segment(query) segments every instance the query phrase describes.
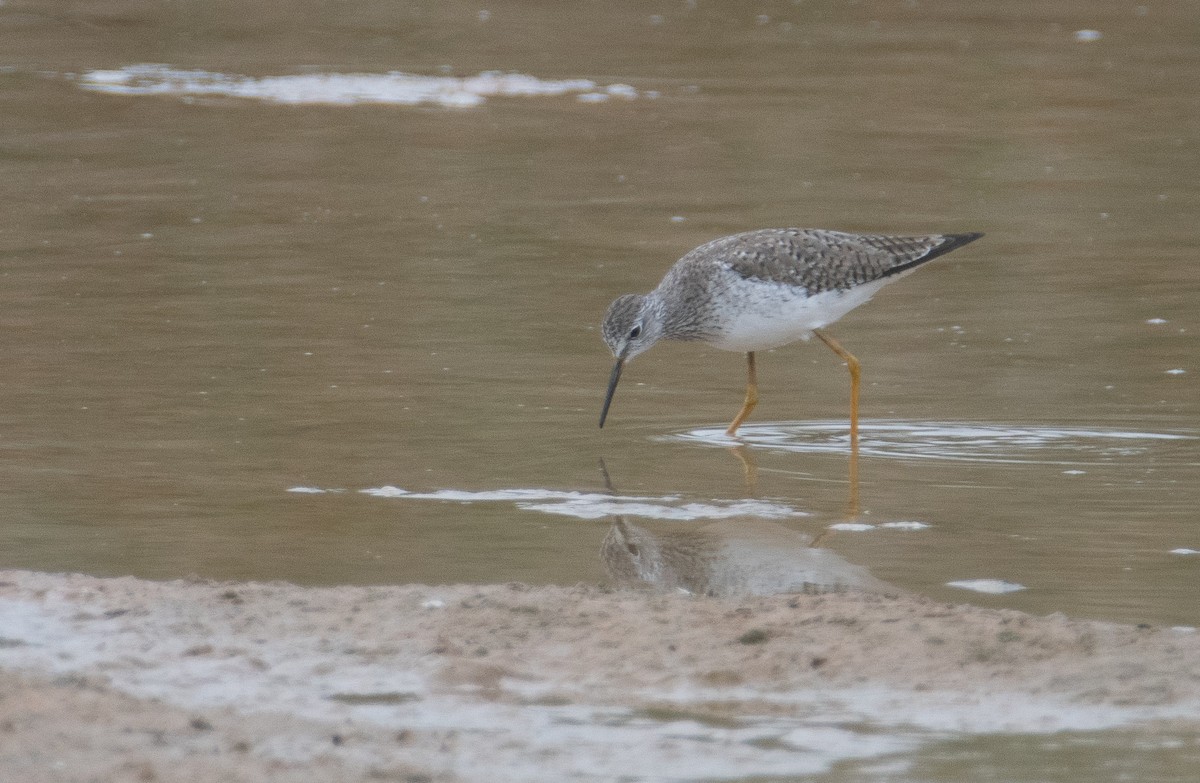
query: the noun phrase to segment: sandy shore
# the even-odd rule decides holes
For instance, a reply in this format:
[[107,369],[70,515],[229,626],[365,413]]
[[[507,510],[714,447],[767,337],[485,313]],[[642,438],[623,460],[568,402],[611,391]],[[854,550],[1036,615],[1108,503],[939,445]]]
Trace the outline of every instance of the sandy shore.
[[920,597],[856,593],[723,599],[633,591],[512,585],[302,588],[291,585],[148,581],[0,571],[0,779],[29,781],[610,780],[697,779],[818,773],[848,759],[895,758],[934,735],[1162,726],[1172,731],[1200,729],[1200,635],[1176,629],[1139,628],[937,603]]

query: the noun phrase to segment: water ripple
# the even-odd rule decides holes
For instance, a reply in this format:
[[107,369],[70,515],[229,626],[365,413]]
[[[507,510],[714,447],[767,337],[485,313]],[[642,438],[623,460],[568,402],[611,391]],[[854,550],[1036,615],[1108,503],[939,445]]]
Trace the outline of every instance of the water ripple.
[[[1109,465],[1130,462],[1151,455],[1181,466],[1200,464],[1195,445],[1200,438],[1195,432],[1147,432],[1116,429],[974,423],[885,420],[861,423],[859,453],[864,456],[911,460],[940,460],[964,462],[1057,465]],[[845,453],[849,448],[848,426],[845,420],[744,425],[737,439],[726,437],[722,429],[698,429],[671,435],[667,439],[725,447],[740,443],[780,451],[800,453]]]

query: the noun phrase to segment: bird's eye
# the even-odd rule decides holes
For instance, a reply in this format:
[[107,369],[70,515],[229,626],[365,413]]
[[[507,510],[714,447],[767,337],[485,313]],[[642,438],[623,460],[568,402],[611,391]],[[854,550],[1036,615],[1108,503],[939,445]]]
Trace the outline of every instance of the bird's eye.
[[631,330],[629,334],[630,339],[636,339],[641,336],[642,330],[641,325],[635,325]]

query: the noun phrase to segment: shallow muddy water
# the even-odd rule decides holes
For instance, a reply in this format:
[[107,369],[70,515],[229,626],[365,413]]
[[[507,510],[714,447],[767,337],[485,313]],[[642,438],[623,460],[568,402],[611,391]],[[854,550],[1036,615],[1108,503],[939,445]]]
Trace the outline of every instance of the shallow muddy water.
[[[710,237],[756,226],[812,225],[869,231],[987,231],[987,238],[893,286],[831,329],[865,364],[861,522],[917,521],[927,528],[841,531],[827,545],[896,586],[967,600],[1130,621],[1196,623],[1197,522],[1200,395],[1196,394],[1195,117],[1179,103],[1197,55],[1163,8],[1046,18],[1032,4],[935,18],[919,8],[779,5],[753,13],[678,5],[654,17],[627,6],[570,15],[361,5],[363,17],[328,19],[319,3],[292,20],[265,11],[190,19],[148,3],[96,4],[65,18],[13,3],[3,10],[10,59],[0,77],[5,108],[4,349],[5,565],[164,577],[182,574],[311,582],[593,581],[609,579],[598,553],[610,522],[520,500],[521,493],[603,492],[602,457],[619,492],[678,505],[770,500],[795,512],[775,524],[811,537],[840,520],[846,500],[845,371],[821,345],[793,345],[761,357],[762,404],[743,434],[754,477],[716,434],[741,401],[742,359],[695,345],[663,345],[630,366],[606,430],[594,426],[609,360],[595,326],[613,295],[650,288],[675,257]],[[1027,589],[991,599],[944,587],[965,579],[998,579]],[[380,498],[358,493],[386,485],[424,496]],[[253,36],[255,55],[229,46],[239,35]],[[703,522],[704,510],[673,515],[683,525]],[[1101,29],[1100,40],[1075,40],[1083,27]]]
[[[566,584],[651,579],[604,557],[618,521],[658,538],[699,537],[714,567],[662,585],[698,587],[733,560],[738,572],[803,567],[811,540],[871,578],[943,599],[1128,622],[1199,625],[1200,289],[1196,223],[1200,169],[1194,83],[1200,61],[1190,9],[1175,4],[913,3],[607,3],[560,10],[531,5],[303,3],[282,14],[269,4],[98,2],[64,7],[15,0],[0,7],[0,194],[6,210],[0,233],[0,503],[0,566],[165,578],[187,575],[321,584],[519,581]],[[846,371],[821,344],[787,346],[759,357],[761,403],[738,448],[718,435],[742,401],[743,358],[695,345],[662,345],[628,366],[605,430],[595,427],[610,362],[597,325],[613,296],[651,288],[676,257],[710,238],[751,228],[794,225],[885,232],[985,231],[988,236],[887,289],[830,329],[864,364],[858,514],[847,515]]]

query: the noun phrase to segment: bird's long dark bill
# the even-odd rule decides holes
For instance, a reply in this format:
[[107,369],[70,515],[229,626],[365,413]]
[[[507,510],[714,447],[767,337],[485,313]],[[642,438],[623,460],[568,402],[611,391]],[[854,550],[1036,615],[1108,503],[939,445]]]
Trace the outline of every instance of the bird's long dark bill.
[[599,421],[599,427],[603,427],[618,383],[620,378],[624,363],[624,359],[618,359],[615,364],[610,377],[604,402]]

